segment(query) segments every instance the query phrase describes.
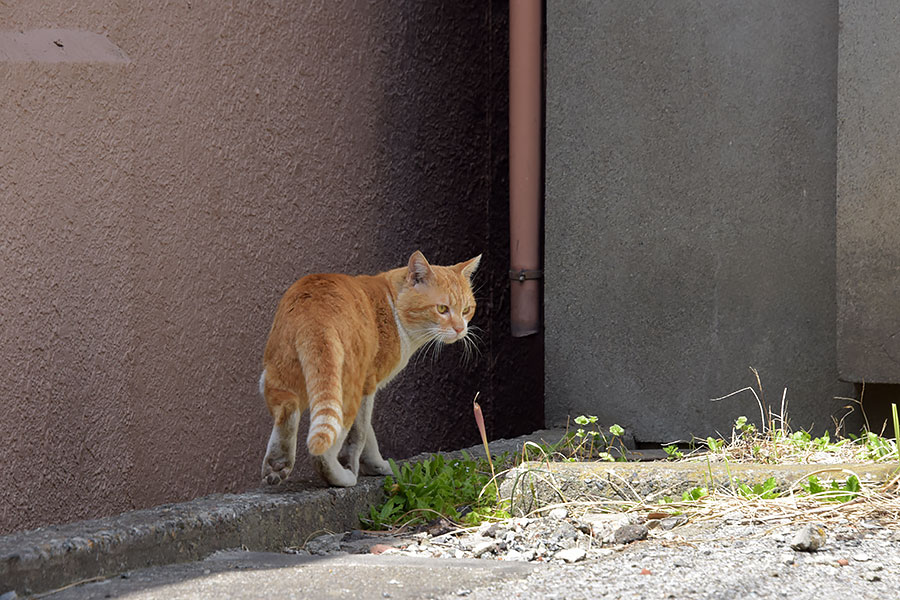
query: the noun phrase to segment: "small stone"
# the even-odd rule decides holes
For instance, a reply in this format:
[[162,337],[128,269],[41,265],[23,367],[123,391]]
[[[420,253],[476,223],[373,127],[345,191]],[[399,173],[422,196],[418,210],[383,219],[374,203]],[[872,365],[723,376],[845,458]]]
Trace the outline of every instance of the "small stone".
[[859,562],[867,562],[871,560],[871,558],[869,555],[862,553],[856,553],[851,556],[851,557],[854,561]]
[[467,589],[459,589],[461,590],[457,590],[456,595],[462,597],[467,596],[471,594],[471,590]]
[[393,549],[393,547],[385,544],[376,544],[370,547],[370,554],[381,554],[389,550]]
[[870,572],[871,573],[867,573],[865,577],[866,581],[871,582],[880,582],[882,578],[878,575]]
[[476,559],[487,553],[495,551],[498,547],[498,542],[494,540],[489,540],[480,542],[473,547],[472,554]]
[[511,549],[504,555],[503,560],[508,561],[524,561],[523,554],[515,549]]
[[548,516],[553,519],[557,519],[560,520],[565,519],[568,515],[568,511],[564,508],[560,507],[554,509],[549,512]]
[[617,529],[614,534],[614,540],[616,544],[627,544],[639,540],[647,539],[648,529],[646,525],[638,524],[633,524],[631,525],[625,525]]
[[614,534],[617,529],[623,526],[634,523],[633,516],[621,513],[586,513],[580,517],[578,523],[579,529],[585,533],[590,533],[595,538],[602,543],[614,543]]
[[847,559],[843,558],[837,560],[837,564],[842,567],[847,566],[849,565],[849,561]]
[[478,530],[478,535],[485,537],[492,537],[490,538],[498,537],[498,534],[503,535],[506,530],[496,523],[483,523]]
[[788,565],[795,565],[795,555],[792,553],[784,553],[779,557],[779,562]]
[[575,547],[561,550],[554,555],[554,558],[561,559],[568,563],[572,563],[580,561],[584,559],[586,555],[586,550]]
[[659,528],[666,531],[670,530],[676,527],[688,523],[688,518],[683,515],[677,515],[662,519],[659,523]]
[[823,526],[819,524],[808,524],[803,527],[794,534],[789,545],[794,551],[814,552],[819,550],[825,545],[826,539],[825,531]]
[[339,551],[345,534],[341,533],[339,534],[327,534],[321,535],[309,541],[306,545],[306,549],[312,554],[319,555],[323,555]]
[[366,534],[360,530],[353,530],[343,536],[344,541],[357,541],[362,539],[366,537]]
[[17,600],[18,598],[17,594],[14,590],[3,593],[0,597],[0,600]]

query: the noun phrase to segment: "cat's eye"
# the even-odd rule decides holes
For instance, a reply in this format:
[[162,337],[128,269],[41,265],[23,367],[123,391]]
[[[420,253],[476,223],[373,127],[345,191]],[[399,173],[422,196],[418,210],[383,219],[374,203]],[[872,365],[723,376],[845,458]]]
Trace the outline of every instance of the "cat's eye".
[[465,315],[469,314],[471,312],[471,308],[469,305],[462,310],[462,314]]
[[446,305],[437,305],[436,309],[439,314],[445,314],[449,311],[449,307]]

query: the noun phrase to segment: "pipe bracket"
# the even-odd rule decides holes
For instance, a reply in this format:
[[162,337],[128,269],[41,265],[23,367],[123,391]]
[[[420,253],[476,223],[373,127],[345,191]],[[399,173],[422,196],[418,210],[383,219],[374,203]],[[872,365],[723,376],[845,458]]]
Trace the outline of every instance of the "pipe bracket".
[[542,279],[543,275],[543,270],[527,270],[523,269],[518,271],[512,270],[509,271],[509,279],[523,282],[527,280]]

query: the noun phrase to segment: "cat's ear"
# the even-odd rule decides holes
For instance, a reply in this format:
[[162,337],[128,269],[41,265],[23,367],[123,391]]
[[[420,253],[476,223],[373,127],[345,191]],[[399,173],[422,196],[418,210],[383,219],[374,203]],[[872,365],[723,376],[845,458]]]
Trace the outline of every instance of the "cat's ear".
[[463,275],[467,278],[471,280],[472,276],[478,267],[482,256],[480,253],[479,255],[467,261],[458,264],[457,267]]
[[429,283],[433,278],[433,272],[430,265],[422,253],[417,250],[410,257],[408,265],[407,281],[412,286],[423,283]]

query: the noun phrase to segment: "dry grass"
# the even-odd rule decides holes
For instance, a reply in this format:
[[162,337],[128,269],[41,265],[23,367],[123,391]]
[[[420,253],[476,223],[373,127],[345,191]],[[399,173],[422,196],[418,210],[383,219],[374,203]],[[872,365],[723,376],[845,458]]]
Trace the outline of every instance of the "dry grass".
[[[695,522],[724,519],[758,523],[781,523],[815,521],[825,524],[853,523],[863,521],[876,521],[894,526],[900,522],[900,474],[895,474],[889,481],[873,485],[862,482],[851,494],[844,487],[811,493],[807,475],[785,490],[772,490],[763,497],[732,486],[728,489],[696,488],[694,497],[660,503],[660,493],[643,499],[633,487],[628,495],[635,501],[619,501],[600,498],[542,506],[533,512],[542,513],[556,507],[565,507],[571,512],[632,512],[650,514],[683,514]],[[749,391],[759,406],[761,428],[742,418],[737,420],[728,440],[721,438],[701,440],[695,450],[680,457],[681,461],[704,461],[724,463],[787,464],[846,464],[899,463],[897,437],[900,433],[895,411],[894,439],[886,439],[880,435],[865,433],[856,439],[842,436],[843,422],[849,412],[834,420],[835,435],[814,438],[806,430],[792,431],[788,419],[787,388],[782,392],[777,412],[766,405],[758,371],[751,368],[758,388],[747,387],[711,401],[718,402]],[[595,453],[593,442],[583,433],[577,438],[569,435],[538,459],[550,463],[554,458],[587,457]],[[548,468],[541,477],[553,487],[552,476]],[[845,470],[847,478],[854,475],[851,470]],[[851,401],[862,406],[861,399]]]

